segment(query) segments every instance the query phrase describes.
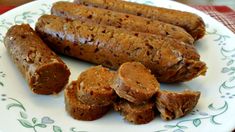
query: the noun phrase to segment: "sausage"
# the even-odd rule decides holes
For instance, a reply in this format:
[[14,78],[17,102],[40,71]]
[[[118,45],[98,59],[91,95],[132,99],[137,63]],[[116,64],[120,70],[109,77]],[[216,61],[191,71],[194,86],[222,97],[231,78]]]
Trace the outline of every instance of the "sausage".
[[77,98],[82,102],[91,105],[101,105],[106,106],[104,105],[109,105],[115,100],[117,96],[113,89],[112,90],[111,86],[115,73],[110,71],[110,70],[101,66],[94,66],[96,67],[92,67],[81,73],[77,81]]
[[129,14],[112,11],[104,9],[89,7],[82,5],[77,5],[72,3],[66,2],[57,2],[52,6],[51,11],[52,14],[58,16],[63,17],[74,20],[77,19],[84,21],[90,21],[105,25],[114,26],[118,28],[122,28],[133,31],[140,32],[151,33],[156,35],[160,35],[177,39],[186,43],[193,44],[194,40],[190,34],[189,34],[183,29],[177,26],[158,21]]
[[37,32],[51,48],[57,52],[87,61],[97,64],[101,64],[104,66],[116,69],[124,62],[135,61],[140,62],[150,69],[160,82],[178,82],[187,81],[200,75],[204,75],[206,71],[206,64],[200,60],[200,56],[197,52],[194,46],[186,44],[180,41],[173,39],[160,36],[153,36],[129,31],[108,26],[96,25],[93,23],[84,22],[76,20],[74,21],[50,15],[42,15],[39,19],[36,25],[36,30]]
[[123,115],[126,120],[135,124],[145,124],[151,121],[155,118],[154,107],[155,107],[154,103],[150,101],[144,104],[138,104],[140,105],[134,104],[123,99],[118,100],[120,101],[114,102],[114,110],[119,112]]
[[152,75],[151,74],[150,70],[145,67],[144,65],[139,62],[125,62],[127,63],[123,63],[118,69],[116,78],[114,80],[113,85],[111,85],[111,86],[119,96],[120,97],[125,99],[135,104],[141,104],[146,102],[160,89],[160,85],[154,76]]
[[161,114],[161,118],[165,120],[170,120],[182,117],[191,112],[196,105],[200,97],[200,92],[198,91],[186,90],[182,92],[176,92],[161,90],[163,91],[159,91],[156,96],[156,105],[158,110]]
[[69,78],[70,72],[68,68],[62,60],[52,51],[49,48],[39,37],[28,24],[24,24],[20,25],[15,25],[10,28],[6,34],[4,40],[4,44],[6,48],[12,59],[19,69],[28,83],[31,89],[34,93],[41,94],[51,94],[60,92],[67,83]]
[[83,4],[87,6],[91,6],[96,7],[107,9],[115,11],[127,13],[131,14],[148,18],[154,20],[158,20],[163,22],[172,24],[183,28],[190,34],[191,34],[194,39],[197,40],[201,38],[205,35],[205,25],[201,17],[195,14],[176,10],[157,7],[146,5],[130,2],[119,0],[74,0],[75,3],[79,4]]
[[78,99],[76,95],[77,89],[76,90],[77,81],[72,81],[64,91],[65,104],[65,108],[68,114],[75,119],[80,120],[90,121],[98,119],[105,115],[110,109],[112,107],[109,105],[104,105],[106,106],[100,105],[92,105],[84,103],[83,103],[79,100]]

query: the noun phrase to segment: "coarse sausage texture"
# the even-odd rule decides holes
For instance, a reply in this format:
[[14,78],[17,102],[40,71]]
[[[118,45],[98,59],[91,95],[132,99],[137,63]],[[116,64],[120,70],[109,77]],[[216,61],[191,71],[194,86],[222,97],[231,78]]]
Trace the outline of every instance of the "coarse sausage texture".
[[115,72],[112,71],[99,65],[100,66],[95,66],[88,69],[82,72],[79,76],[77,80],[77,92],[76,90],[77,98],[82,102],[91,105],[101,105],[106,106],[104,105],[109,105],[115,100],[117,96],[115,92],[111,87],[112,82],[115,75]]
[[201,17],[193,13],[176,10],[158,7],[141,4],[126,1],[122,0],[74,0],[74,3],[81,4],[85,4],[83,5],[89,6],[107,9],[115,11],[127,13],[131,14],[148,18],[154,20],[158,20],[163,22],[172,24],[183,28],[192,35],[192,37],[196,40],[200,39],[201,38],[205,35],[205,25]]
[[10,28],[6,34],[4,40],[4,44],[8,52],[12,59],[19,69],[27,81],[31,89],[34,93],[41,94],[51,94],[60,92],[67,83],[69,78],[70,72],[68,68],[62,60],[52,51],[50,49],[39,37],[28,24],[24,24],[20,25],[15,25]]
[[114,102],[114,110],[120,112],[120,114],[124,116],[124,120],[125,119],[130,122],[137,124],[144,124],[148,123],[154,119],[155,117],[154,107],[155,107],[154,103],[150,101],[143,104],[138,104],[140,105],[134,104],[123,99],[119,99],[118,101]]
[[151,73],[151,71],[144,66],[144,65],[139,62],[126,62],[121,65],[118,70],[117,73],[116,77],[115,77],[112,85],[111,86],[119,96],[120,97],[125,99],[135,104],[142,104],[149,101],[150,100],[152,96],[156,94],[160,88],[160,85],[155,77]]
[[118,12],[113,11],[99,8],[89,7],[80,4],[76,4],[68,2],[58,2],[54,3],[51,9],[51,14],[62,17],[74,20],[78,19],[82,21],[90,21],[96,23],[105,25],[114,26],[118,28],[123,28],[127,30],[139,32],[149,33],[174,38],[189,44],[193,44],[194,40],[191,35],[186,32],[183,28],[156,20],[152,20],[147,18],[137,16],[130,14]]
[[185,90],[182,92],[175,92],[163,90],[160,90],[156,95],[156,106],[158,110],[161,114],[161,118],[165,120],[170,120],[179,118],[184,116],[190,112],[191,112],[198,102],[199,98],[201,93],[199,91]]
[[84,103],[83,103],[78,99],[76,95],[77,91],[77,81],[73,81],[67,86],[64,91],[65,105],[66,110],[70,116],[71,116],[75,119],[80,120],[90,121],[95,120],[102,117],[103,116],[110,110],[111,106],[109,105],[104,105],[106,106],[100,105],[92,105]]
[[84,22],[76,20],[72,21],[67,19],[58,17],[51,15],[42,15],[39,19],[36,25],[36,31],[51,48],[57,52],[97,64],[101,64],[109,68],[117,69],[122,63],[126,62],[135,61],[140,62],[150,69],[160,82],[181,82],[190,80],[200,75],[204,75],[206,71],[206,64],[200,60],[200,57],[194,46],[186,44],[180,41],[170,38],[159,36],[146,35],[141,33],[129,31],[108,26],[97,25],[93,23]]

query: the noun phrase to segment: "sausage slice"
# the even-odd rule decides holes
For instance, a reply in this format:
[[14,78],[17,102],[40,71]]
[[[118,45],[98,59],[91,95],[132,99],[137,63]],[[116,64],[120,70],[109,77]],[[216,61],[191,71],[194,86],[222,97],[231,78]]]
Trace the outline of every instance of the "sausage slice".
[[156,100],[156,104],[157,108],[161,114],[161,118],[165,120],[170,120],[182,117],[191,112],[196,105],[198,101],[200,96],[200,92],[196,91],[186,90],[182,92],[178,92],[166,91],[162,90],[157,93]]
[[144,103],[146,104],[141,104],[137,105],[122,99],[121,100],[114,103],[114,110],[120,112],[124,117],[127,121],[137,124],[144,124],[148,123],[153,120],[155,116],[154,109],[154,103],[150,102]]
[[64,93],[65,99],[65,104],[66,110],[70,116],[71,115],[74,119],[80,120],[84,120],[89,121],[94,120],[100,118],[108,112],[110,108],[110,105],[103,106],[101,105],[88,105],[90,104],[83,103],[79,100],[78,99],[76,95],[77,91],[77,81],[74,81],[69,84],[69,86],[65,89]]
[[125,62],[127,63],[123,63],[118,70],[117,76],[112,87],[119,96],[120,97],[125,99],[131,102],[136,104],[140,104],[146,102],[158,91],[160,86],[153,74],[152,76],[150,70],[145,67],[145,66],[138,62]]
[[106,68],[105,68],[101,66],[94,66],[96,67],[92,67],[81,73],[77,81],[77,96],[80,101],[87,104],[94,105],[109,105],[115,100],[117,95],[111,87],[111,86],[115,73]]

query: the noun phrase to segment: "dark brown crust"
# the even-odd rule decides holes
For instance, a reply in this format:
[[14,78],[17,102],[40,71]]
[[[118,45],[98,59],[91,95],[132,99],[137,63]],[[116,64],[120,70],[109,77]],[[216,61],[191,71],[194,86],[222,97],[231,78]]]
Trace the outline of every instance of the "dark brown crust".
[[95,120],[102,117],[103,116],[109,111],[110,107],[110,105],[104,106],[98,106],[85,104],[79,101],[76,96],[76,91],[77,93],[76,87],[77,83],[75,80],[74,82],[70,82],[72,83],[64,90],[65,98],[65,106],[68,113],[70,115],[75,119],[79,120],[83,120],[90,121]]
[[[153,36],[135,32],[119,29],[109,26],[104,26],[78,21],[72,21],[62,18],[50,15],[43,15],[38,21],[36,25],[36,30],[38,33],[51,48],[60,53],[74,57],[97,64],[101,64],[110,68],[117,69],[122,63],[134,61],[140,62],[146,66],[157,77],[159,82],[181,82],[190,80],[200,75],[204,75],[206,70],[206,64],[200,61],[200,56],[197,52],[194,46],[183,43],[174,39],[160,36]],[[184,75],[179,72],[183,67],[186,71]]]
[[120,100],[120,101],[114,103],[114,107],[115,111],[119,111],[124,117],[127,121],[137,124],[144,124],[148,123],[153,120],[155,116],[154,109],[154,103],[149,102],[144,104],[137,105],[124,100]]
[[116,78],[112,87],[119,96],[120,97],[125,99],[133,103],[138,104],[144,103],[148,101],[159,89],[160,86],[157,80],[156,79],[146,67],[145,69],[145,66],[138,62],[125,62],[127,63],[123,63],[118,70],[118,72]]
[[191,35],[186,32],[183,28],[169,24],[154,20],[129,14],[118,12],[113,11],[99,8],[88,7],[83,5],[79,5],[68,2],[57,2],[53,4],[51,11],[52,14],[58,16],[63,17],[74,20],[78,19],[82,21],[91,21],[96,23],[105,25],[114,26],[118,28],[123,28],[127,30],[139,32],[152,33],[150,34],[160,35],[177,39],[177,40],[182,41],[189,44],[193,44],[194,40]]
[[186,115],[187,114],[192,111],[192,110],[196,105],[198,101],[200,96],[200,92],[194,91],[186,90],[182,92],[158,91],[156,98],[156,104],[157,108],[161,114],[161,118],[165,120],[170,120],[174,119],[179,118]]
[[97,7],[111,10],[121,12],[127,13],[131,14],[148,18],[154,20],[158,20],[163,22],[172,24],[183,28],[192,35],[195,40],[197,40],[201,38],[205,35],[205,25],[201,17],[195,14],[176,10],[163,8],[151,6],[120,0],[74,0],[75,3],[82,4],[89,6]]
[[30,87],[33,92],[39,94],[51,94],[60,92],[67,83],[69,78],[70,72],[66,65],[63,62],[54,52],[50,50],[47,46],[37,35],[30,26],[26,24],[16,25],[11,27],[8,31],[4,39],[4,44],[7,50],[14,62],[17,66],[23,75],[26,80],[27,80]]
[[77,96],[80,101],[87,104],[94,105],[109,105],[115,100],[117,96],[113,89],[110,86],[113,80],[115,73],[110,71],[110,70],[101,66],[94,66],[96,67],[92,67],[81,73],[77,81]]

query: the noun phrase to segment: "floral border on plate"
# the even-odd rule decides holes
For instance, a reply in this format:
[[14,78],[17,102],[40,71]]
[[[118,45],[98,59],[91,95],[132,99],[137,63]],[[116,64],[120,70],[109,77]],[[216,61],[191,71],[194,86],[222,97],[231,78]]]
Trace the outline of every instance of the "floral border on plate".
[[[207,106],[210,111],[216,114],[211,114],[203,112],[197,109],[193,110],[190,114],[194,117],[187,119],[183,119],[174,124],[170,124],[163,125],[164,129],[154,131],[157,132],[167,131],[169,130],[175,132],[183,132],[191,127],[199,127],[202,123],[203,119],[209,121],[211,125],[220,125],[224,123],[217,120],[216,118],[226,113],[229,108],[231,104],[227,101],[235,98],[235,91],[231,91],[235,89],[235,49],[227,49],[226,47],[227,41],[232,38],[228,35],[220,34],[217,29],[211,29],[208,24],[206,25],[207,31],[207,35],[214,36],[214,42],[219,46],[222,57],[222,61],[226,62],[226,66],[221,69],[221,73],[227,75],[229,79],[223,81],[223,83],[219,86],[217,90],[221,100],[224,102],[222,106],[218,106],[212,102]],[[32,117],[28,117],[27,113],[27,109],[19,100],[12,97],[8,97],[6,94],[2,93],[0,97],[1,101],[7,101],[6,109],[10,111],[13,109],[18,109],[19,115],[17,119],[20,124],[25,128],[30,129],[35,132],[38,132],[38,128],[46,128],[50,127],[55,132],[63,132],[62,127],[56,125],[54,120],[48,116],[44,116],[40,118]],[[49,10],[51,5],[44,3],[39,10],[35,11],[26,11],[20,14],[14,16],[14,23],[10,22],[5,19],[0,20],[0,29],[7,30],[11,26],[15,24],[28,23],[30,24],[36,22],[31,18],[36,15],[40,16],[44,14]],[[6,76],[5,72],[0,70],[0,88],[4,88],[4,80]],[[70,127],[70,132],[85,132],[76,129],[75,127]],[[148,0],[141,3],[151,5],[155,4],[151,1]],[[4,35],[0,33],[0,43],[4,43],[3,42]],[[137,0],[130,0],[133,2],[140,2]],[[192,125],[188,126],[188,124],[189,123]],[[2,57],[0,55],[0,60]]]

